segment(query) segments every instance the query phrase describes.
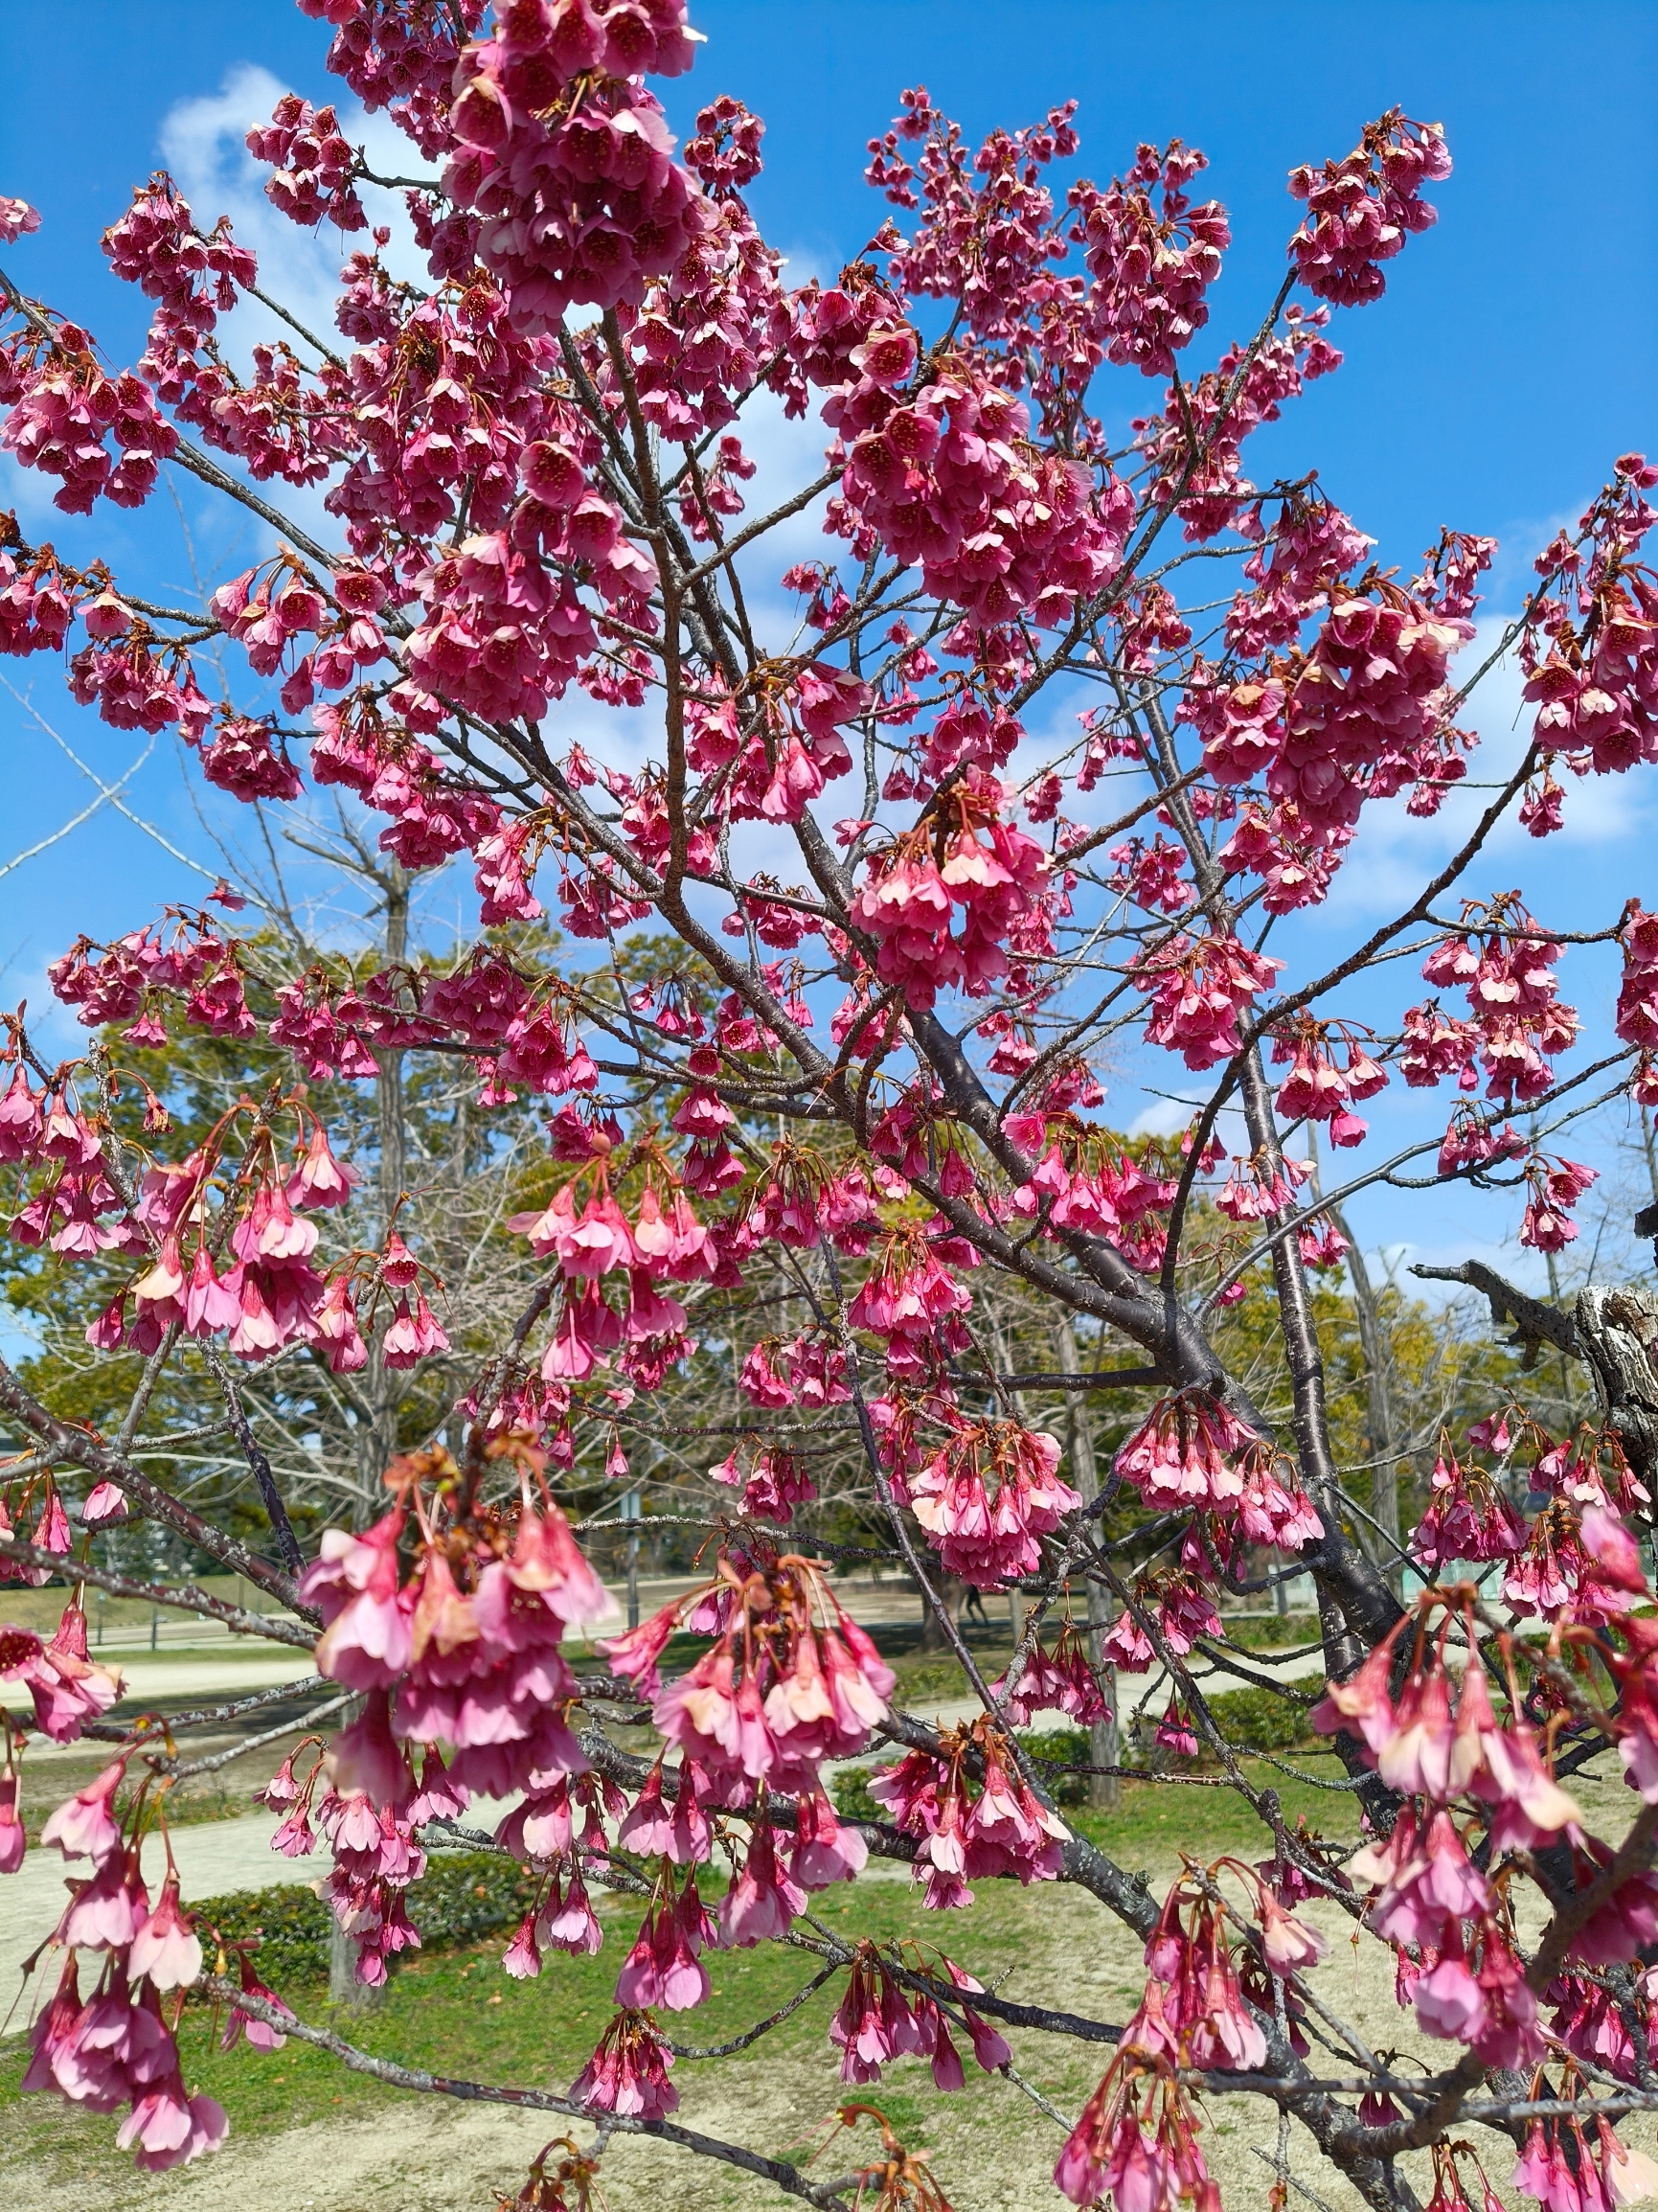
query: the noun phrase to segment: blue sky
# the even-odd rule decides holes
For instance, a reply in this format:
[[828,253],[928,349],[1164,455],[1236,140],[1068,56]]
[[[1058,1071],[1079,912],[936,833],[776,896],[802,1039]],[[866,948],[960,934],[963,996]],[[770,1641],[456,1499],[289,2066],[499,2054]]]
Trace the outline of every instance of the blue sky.
[[[1291,165],[1347,151],[1364,121],[1392,104],[1446,125],[1457,171],[1435,194],[1442,221],[1391,266],[1384,303],[1336,319],[1346,361],[1249,448],[1258,480],[1317,467],[1327,489],[1402,567],[1447,523],[1503,540],[1490,605],[1496,617],[1519,603],[1533,551],[1589,498],[1615,453],[1658,445],[1653,398],[1658,143],[1652,104],[1658,13],[1652,7],[1488,5],[1472,0],[1333,11],[1323,5],[933,4],[932,0],[702,0],[692,19],[709,37],[693,77],[666,90],[677,128],[715,92],[732,90],[767,120],[766,171],[751,194],[763,228],[799,271],[831,270],[864,244],[886,207],[861,181],[865,141],[892,118],[901,87],[919,82],[973,135],[1078,99],[1081,170],[1102,182],[1145,140],[1180,136],[1211,156],[1205,186],[1229,206],[1235,238],[1199,359],[1252,329],[1280,275],[1294,211],[1283,188]],[[198,219],[244,203],[235,136],[268,112],[272,80],[324,101],[345,90],[321,68],[328,34],[283,0],[170,0],[160,15],[99,10],[95,35],[26,44],[12,56],[0,186],[40,206],[45,229],[9,253],[8,267],[33,292],[89,324],[112,359],[132,359],[142,346],[146,303],[109,278],[97,239],[164,153],[192,174]],[[0,996],[44,998],[43,967],[82,927],[102,936],[132,926],[200,879],[108,809],[48,854],[0,875]],[[1628,891],[1658,898],[1649,792],[1625,780],[1572,790],[1568,835],[1538,851],[1522,838],[1500,847],[1479,891],[1527,883],[1538,911],[1562,927],[1602,924]],[[184,582],[186,551],[165,493],[136,519],[101,509],[93,526],[66,522],[7,463],[0,496],[74,557],[102,551],[134,589]],[[95,792],[13,698],[0,692],[10,767],[0,861],[57,829]],[[1370,920],[1450,833],[1378,822],[1330,906],[1278,948],[1312,958],[1333,930]],[[106,780],[125,772],[144,745],[73,708],[44,656],[0,670]],[[169,732],[125,794],[181,851],[218,866]],[[1513,1225],[1502,1209],[1430,1199],[1407,1232],[1425,1250],[1488,1248]],[[206,514],[186,493],[198,568],[232,573],[265,550],[258,535]],[[255,242],[301,288],[321,286],[332,253],[272,219]],[[1444,1094],[1424,1101],[1394,1091],[1378,1104],[1378,1135],[1443,1125]],[[1504,679],[1472,717],[1494,756],[1510,745],[1517,686]],[[1567,996],[1603,1015],[1616,970],[1591,957],[1569,963]],[[1397,1234],[1391,1201],[1359,1210],[1366,1243]],[[1422,992],[1395,969],[1375,1003],[1378,1019]],[[1156,392],[1119,377],[1114,398],[1129,412]]]

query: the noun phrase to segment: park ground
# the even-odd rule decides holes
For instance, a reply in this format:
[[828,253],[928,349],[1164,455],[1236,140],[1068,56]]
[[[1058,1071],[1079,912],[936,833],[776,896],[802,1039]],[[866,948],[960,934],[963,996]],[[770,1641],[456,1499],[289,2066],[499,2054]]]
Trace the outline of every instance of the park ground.
[[[62,1873],[55,1855],[34,1851],[0,1893],[0,1979],[11,2013],[0,2053],[7,2212],[488,2212],[515,2196],[531,2160],[562,2121],[490,2105],[389,2089],[290,2040],[282,2052],[218,2051],[209,2010],[191,2006],[179,2033],[189,2086],[217,2095],[232,2117],[225,2150],[168,2176],[140,2176],[112,2141],[118,2122],[16,2093],[27,2053],[21,2035],[51,1961],[24,1987],[17,1969],[49,1924]],[[900,2060],[877,2086],[843,2088],[827,2031],[841,1988],[838,1978],[780,2027],[738,2056],[677,2064],[681,2123],[829,2176],[860,2162],[844,2138],[818,2151],[843,2099],[876,2105],[911,2149],[925,2149],[954,2212],[1058,2212],[1049,2174],[1063,2137],[1056,2120],[1013,2082],[970,2072],[964,2094],[937,2094],[924,2062]],[[329,2025],[374,2054],[456,2079],[565,2089],[608,2018],[615,1971],[639,1921],[634,1901],[602,1900],[605,1947],[595,1961],[552,1958],[539,1979],[519,1983],[497,1971],[504,1931],[413,1954],[377,2003],[336,2013],[319,1971],[284,1977],[284,1993],[303,2019]],[[1121,2023],[1137,2005],[1146,1975],[1137,1942],[1101,1904],[1069,1885],[980,1882],[972,1907],[947,1916],[920,1912],[906,1868],[873,1864],[863,1881],[812,1900],[828,1927],[941,1947],[1006,1996]],[[1124,1785],[1119,1812],[1069,1813],[1124,1866],[1166,1886],[1183,1861],[1265,1856],[1264,1831],[1231,1790],[1150,1780]],[[304,1654],[191,1633],[148,1641],[146,1621],[110,1615],[104,1651],[130,1677],[133,1709],[182,1711],[304,1674]],[[269,1858],[269,1816],[248,1807],[248,1793],[283,1755],[280,1743],[225,1768],[195,1791],[174,1838],[188,1896],[218,1898],[313,1873]],[[744,2212],[787,2201],[773,2186],[638,2138],[613,2138],[600,2178],[607,2212]],[[1390,1958],[1331,1905],[1308,1908],[1331,1941],[1313,1990],[1376,2043],[1398,2044],[1402,2065],[1445,2062],[1394,2005]],[[693,2016],[665,2022],[677,2041],[717,2044],[769,2014],[808,1978],[816,1963],[803,1952],[767,1945],[713,1958],[714,1997]],[[1275,2179],[1276,2120],[1260,2098],[1210,2099],[1202,2141],[1228,2212],[1266,2205]],[[951,1663],[917,1650],[913,1599],[879,1590],[855,1605],[898,1667],[900,1700],[917,1710],[953,1718],[961,1685]],[[1013,2030],[1014,2069],[1057,2113],[1074,2118],[1102,2071],[1106,2047]],[[1357,1845],[1354,1799],[1284,1771],[1333,1777],[1338,1769],[1305,1746],[1245,1763],[1256,1784],[1279,1789],[1287,1814]],[[1357,2194],[1295,2128],[1289,2145],[1290,2202],[1358,2212]],[[34,1821],[93,1765],[79,1747],[41,1761],[33,1782]],[[1273,1655],[1298,1624],[1238,1624],[1271,1674],[1293,1683],[1308,1662]],[[1472,2129],[1500,2197],[1510,2198],[1511,2144]],[[1610,1781],[1585,1788],[1586,1811],[1604,1800],[1606,1833],[1630,1800]],[[1010,1630],[998,1620],[974,1634],[988,1667],[1006,1663]],[[241,1724],[249,1734],[299,1717],[282,1705]],[[1346,2069],[1315,2044],[1313,2064],[1332,2078]],[[1650,2123],[1624,2132],[1650,2151]]]

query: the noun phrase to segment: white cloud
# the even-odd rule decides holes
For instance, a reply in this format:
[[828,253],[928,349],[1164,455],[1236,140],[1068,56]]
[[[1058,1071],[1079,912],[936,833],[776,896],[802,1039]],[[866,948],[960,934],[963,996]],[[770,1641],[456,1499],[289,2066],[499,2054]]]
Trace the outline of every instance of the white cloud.
[[[268,121],[278,101],[290,89],[262,67],[242,62],[228,72],[219,93],[183,101],[168,111],[159,135],[163,159],[191,206],[198,228],[209,232],[221,215],[230,217],[238,241],[251,248],[258,258],[260,285],[310,326],[328,323],[340,257],[327,232],[305,232],[278,213],[261,189],[269,171],[245,149],[246,131]],[[282,325],[256,302],[244,302],[225,322],[239,352],[255,339],[276,335]]]
[[[1167,1137],[1185,1131],[1206,1102],[1208,1093],[1196,1092],[1190,1096],[1158,1096],[1130,1121],[1126,1133],[1131,1137],[1150,1136]],[[1215,1136],[1229,1152],[1249,1151],[1246,1123],[1240,1110],[1228,1106],[1216,1116]]]
[[1172,1134],[1186,1128],[1200,1104],[1197,1100],[1184,1100],[1172,1097],[1158,1097],[1132,1120],[1127,1133],[1131,1136],[1164,1136]]
[[[754,394],[730,430],[740,438],[746,457],[756,465],[756,475],[741,487],[745,512],[723,524],[728,536],[770,513],[826,472],[825,455],[833,436],[817,412],[823,395],[814,392],[806,417],[788,418],[781,396],[763,388]],[[798,625],[802,601],[780,587],[782,571],[804,559],[821,559],[831,564],[846,555],[845,541],[825,535],[824,518],[829,492],[826,491],[756,541],[752,552],[736,557],[752,617],[763,617],[769,635],[762,641],[770,650],[783,650]]]
[[[1512,650],[1480,682],[1460,718],[1482,740],[1470,762],[1470,777],[1488,782],[1507,780],[1518,767],[1531,741],[1536,709],[1522,697],[1526,677]],[[1557,851],[1622,840],[1638,832],[1647,816],[1644,786],[1626,777],[1591,775],[1580,780],[1562,770],[1559,775],[1567,789],[1562,829],[1549,842]],[[1477,634],[1459,658],[1452,673],[1466,681],[1499,645],[1508,619],[1492,616],[1480,622]],[[1453,838],[1463,836],[1492,793],[1454,794]],[[1493,832],[1492,848],[1535,850],[1536,843],[1517,821],[1517,810]]]
[[67,524],[62,511],[55,505],[55,495],[60,488],[60,479],[22,467],[11,452],[0,451],[0,506],[12,509],[24,536],[32,542],[54,536],[61,540],[74,524]]
[[[167,113],[158,137],[161,154],[204,233],[223,215],[230,217],[236,239],[257,255],[259,287],[333,352],[350,353],[333,321],[340,267],[348,253],[370,244],[369,232],[342,233],[327,222],[307,231],[279,212],[263,193],[271,170],[247,151],[247,130],[269,121],[275,105],[290,88],[261,66],[241,62],[228,71],[218,93],[179,102]],[[341,132],[352,146],[361,146],[375,173],[408,177],[432,173],[391,120],[349,103],[337,109]],[[364,185],[358,188],[372,225],[385,225],[393,235],[381,257],[395,277],[423,285],[430,282],[423,256],[415,245],[400,193]],[[218,325],[226,356],[245,373],[254,342],[283,339],[309,362],[311,349],[258,300],[244,299]],[[322,506],[327,484],[302,490],[277,481],[261,489],[269,502],[326,543],[339,535]]]
[[[261,286],[298,312],[295,294],[316,303],[329,331],[338,267],[346,253],[369,240],[365,232],[342,234],[326,222],[313,231],[301,228],[279,212],[263,194],[270,169],[248,152],[244,139],[249,128],[267,123],[278,101],[291,89],[261,66],[241,62],[229,71],[218,94],[183,101],[168,111],[160,131],[161,153],[205,231],[221,213],[231,217],[238,239],[259,254]],[[352,146],[361,147],[374,172],[407,177],[436,174],[386,114],[370,115],[353,102],[337,107],[340,131]],[[363,184],[358,188],[372,223],[385,223],[394,234],[384,256],[395,276],[427,282],[423,257],[414,245],[400,194]]]

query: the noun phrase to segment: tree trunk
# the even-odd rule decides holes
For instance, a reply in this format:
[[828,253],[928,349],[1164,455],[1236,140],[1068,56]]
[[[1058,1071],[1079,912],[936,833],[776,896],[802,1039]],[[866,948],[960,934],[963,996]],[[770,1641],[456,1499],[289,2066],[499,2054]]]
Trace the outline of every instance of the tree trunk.
[[[383,1999],[385,1985],[374,1986],[358,1982],[355,1973],[356,1952],[336,1920],[331,1918],[329,1958],[329,1998],[332,2005],[359,2012],[376,2005]],[[356,1719],[362,1708],[362,1699],[356,1699],[339,1716],[342,1723]]]
[[1367,1435],[1372,1465],[1371,1512],[1375,1527],[1367,1530],[1361,1522],[1361,1541],[1397,1592],[1399,1587],[1398,1445],[1392,1402],[1392,1354],[1387,1328],[1360,1247],[1340,1210],[1331,1208],[1331,1218],[1349,1248],[1346,1257],[1360,1341],[1367,1367]]
[[[924,1595],[921,1600],[921,1628],[920,1647],[924,1653],[942,1652],[949,1647],[943,1625]],[[959,1618],[965,1586],[960,1577],[936,1571],[931,1578],[944,1608],[953,1621]]]
[[1590,1286],[1579,1292],[1574,1314],[1578,1341],[1595,1382],[1602,1420],[1617,1430],[1632,1470],[1650,1492],[1658,1482],[1658,1301],[1645,1289]]
[[[401,1392],[397,1373],[385,1367],[379,1333],[369,1338],[369,1360],[363,1375],[364,1394],[373,1411],[370,1421],[359,1424],[355,1437],[359,1527],[377,1519],[385,1502],[381,1478],[397,1446],[397,1413]],[[407,1143],[404,1103],[404,1054],[398,1049],[376,1048],[374,1055],[378,1068],[376,1086],[377,1186],[382,1238],[389,1234],[405,1190]],[[329,1934],[329,2000],[335,2005],[358,2011],[380,2003],[386,1987],[361,1984],[355,1977],[355,1950],[336,1923]],[[383,964],[390,969],[407,960],[410,900],[409,876],[396,863],[382,882],[385,917]]]
[[[370,1420],[359,1424],[354,1437],[360,1526],[370,1525],[383,1510],[381,1476],[398,1446],[397,1417],[401,1392],[398,1375],[385,1366],[378,1334],[369,1338],[369,1360],[362,1379],[364,1396],[372,1410]],[[382,1236],[388,1233],[405,1191],[407,1143],[404,1106],[404,1053],[398,1049],[375,1048],[379,1211]],[[396,865],[382,882],[385,906],[384,965],[393,967],[406,960],[410,899],[408,874]]]
[[355,1980],[355,1954],[353,1949],[336,1922],[330,1929],[329,1973],[329,1998],[332,2005],[355,2009],[374,1993]]
[[[1085,1646],[1108,1709],[1107,1718],[1091,1725],[1089,1763],[1094,1767],[1114,1767],[1122,1764],[1116,1669],[1102,1664],[1102,1640],[1108,1630],[1110,1608],[1104,1592],[1092,1579],[1087,1583]],[[1070,1392],[1066,1411],[1072,1482],[1086,1506],[1096,1500],[1101,1486],[1085,1393]],[[1087,1800],[1091,1809],[1107,1812],[1120,1811],[1121,1788],[1117,1775],[1095,1772],[1088,1776]],[[1081,1373],[1073,1324],[1067,1314],[1056,1324],[1056,1365],[1062,1374]]]

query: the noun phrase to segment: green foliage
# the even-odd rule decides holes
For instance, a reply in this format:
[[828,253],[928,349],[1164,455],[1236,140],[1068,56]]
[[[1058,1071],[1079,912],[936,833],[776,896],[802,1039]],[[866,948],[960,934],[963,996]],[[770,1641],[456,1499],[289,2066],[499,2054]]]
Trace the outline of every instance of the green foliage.
[[[1412,1528],[1424,1507],[1441,1425],[1455,1434],[1516,1394],[1552,1418],[1533,1381],[1521,1373],[1518,1356],[1495,1338],[1481,1318],[1469,1333],[1466,1316],[1454,1307],[1434,1308],[1387,1282],[1376,1290],[1377,1325],[1385,1345],[1398,1465],[1398,1516],[1401,1529]],[[1371,1436],[1370,1365],[1365,1354],[1356,1305],[1344,1274],[1313,1278],[1311,1302],[1326,1376],[1326,1395],[1332,1448],[1350,1495],[1368,1507],[1376,1448]],[[1229,1371],[1278,1429],[1286,1428],[1293,1400],[1276,1297],[1269,1280],[1258,1269],[1243,1299],[1215,1317],[1212,1342]],[[1369,1531],[1355,1521],[1354,1532],[1363,1541]]]
[[1251,1617],[1226,1616],[1224,1622],[1227,1638],[1237,1648],[1248,1651],[1279,1650],[1319,1643],[1320,1626],[1317,1614],[1298,1613],[1274,1614]]
[[282,1976],[309,1979],[327,1973],[332,1916],[331,1908],[307,1885],[294,1883],[204,1899],[191,1905],[207,1956],[213,1930],[228,1945],[257,1937],[258,1945],[251,1954],[254,1971],[261,1980],[280,1988]]
[[[902,1705],[924,1708],[927,1700],[971,1698],[971,1688],[961,1663],[953,1652],[929,1652],[920,1648],[920,1630],[883,1626],[876,1637],[883,1655],[896,1676],[895,1699]],[[1013,1647],[1003,1623],[998,1622],[991,1635],[974,1624],[961,1630],[986,1680],[999,1676],[1011,1662]]]
[[[1040,1731],[1018,1732],[1014,1740],[1039,1770],[1089,1765],[1092,1756],[1089,1731],[1073,1727]],[[1087,1775],[1054,1771],[1043,1776],[1057,1805],[1068,1807],[1085,1803],[1087,1791]]]

